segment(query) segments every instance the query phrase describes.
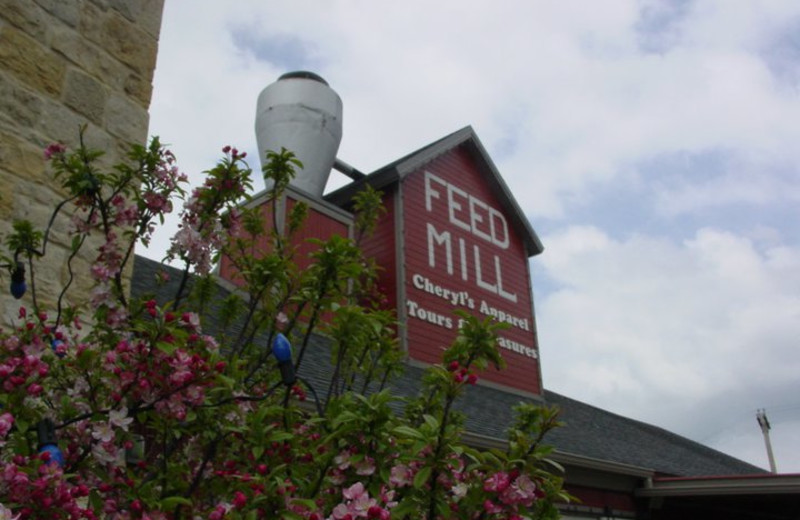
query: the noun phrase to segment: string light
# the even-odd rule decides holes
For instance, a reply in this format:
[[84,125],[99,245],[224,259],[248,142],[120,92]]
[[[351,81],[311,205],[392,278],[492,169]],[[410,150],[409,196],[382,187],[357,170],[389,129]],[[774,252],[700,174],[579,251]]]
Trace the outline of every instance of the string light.
[[283,383],[288,386],[293,385],[297,380],[294,369],[294,365],[292,359],[292,350],[290,342],[282,333],[278,333],[273,341],[272,352],[278,363],[281,373]]

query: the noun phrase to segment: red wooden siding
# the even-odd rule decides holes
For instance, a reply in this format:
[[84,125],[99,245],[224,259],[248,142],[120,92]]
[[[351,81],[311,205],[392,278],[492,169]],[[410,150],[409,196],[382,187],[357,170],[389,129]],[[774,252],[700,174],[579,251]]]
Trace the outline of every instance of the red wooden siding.
[[[453,311],[460,308],[481,317],[493,309],[514,317],[516,323],[498,333],[508,348],[500,348],[508,367],[500,373],[492,369],[482,375],[486,380],[536,394],[542,394],[532,303],[531,285],[527,265],[528,260],[521,238],[511,226],[511,220],[470,157],[462,148],[456,148],[405,178],[402,185],[403,204],[405,271],[405,307],[407,319],[408,349],[410,358],[429,363],[440,362],[443,348],[451,343],[457,334],[458,319]],[[449,240],[452,272],[448,272],[447,241]]]
[[[315,238],[324,241],[334,235],[349,236],[350,230],[350,222],[346,222],[339,218],[335,218],[311,206],[308,209],[307,218],[302,228],[298,230],[292,242],[297,247],[295,255],[295,262],[301,270],[307,268],[312,262],[311,254],[317,249],[316,245],[308,241],[309,238]],[[272,203],[265,201],[260,208],[264,224],[265,233],[256,240],[256,255],[262,254],[269,251],[270,240],[268,234],[272,227],[273,217]],[[243,283],[238,276],[235,268],[229,258],[223,257],[220,262],[220,277],[242,287]],[[298,201],[291,194],[287,194],[286,207],[286,216]],[[282,217],[278,217],[280,222]]]
[[379,220],[375,230],[373,234],[362,239],[361,246],[363,252],[366,257],[374,259],[379,269],[378,276],[378,284],[380,293],[385,297],[384,308],[391,309],[397,309],[397,268],[396,264],[397,246],[395,232],[395,198],[398,186],[394,185],[383,189],[382,201],[386,211]]
[[[240,287],[244,286],[244,281],[238,276],[238,271],[229,257],[223,256],[220,261],[219,274],[221,278],[231,282]],[[259,209],[261,213],[264,224],[264,230],[272,229],[273,223],[273,218],[272,203],[266,202],[261,205]],[[265,234],[256,238],[255,245],[255,254],[258,255],[268,252],[269,248],[268,234]]]
[[[335,235],[345,237],[349,237],[349,226],[316,209],[309,207],[307,218],[304,225],[298,230],[293,242],[297,247],[295,255],[295,262],[301,270],[306,269],[312,262],[311,254],[319,247],[311,242],[307,239],[314,238],[324,241]],[[292,198],[287,201],[287,215],[297,202]]]
[[578,498],[581,506],[589,507],[604,510],[607,508],[613,511],[619,511],[631,513],[635,513],[637,510],[634,499],[630,493],[567,484],[565,487],[568,492]]

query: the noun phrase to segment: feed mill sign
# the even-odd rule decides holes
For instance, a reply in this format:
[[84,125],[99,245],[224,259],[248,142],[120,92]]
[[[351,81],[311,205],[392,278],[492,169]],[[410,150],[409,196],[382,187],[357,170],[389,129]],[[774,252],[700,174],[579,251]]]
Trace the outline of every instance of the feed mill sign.
[[[396,309],[400,323],[400,338],[411,360],[424,363],[439,363],[443,350],[456,338],[461,319],[455,311],[462,310],[481,318],[491,317],[508,325],[499,332],[498,344],[508,367],[502,373],[490,368],[480,379],[527,394],[540,395],[542,391],[528,258],[542,251],[541,245],[470,127],[466,128],[370,175],[364,180],[383,192],[387,213],[379,222],[377,231],[364,245],[365,253],[374,257],[383,269],[380,282],[391,306]],[[334,191],[333,200],[341,196]]]

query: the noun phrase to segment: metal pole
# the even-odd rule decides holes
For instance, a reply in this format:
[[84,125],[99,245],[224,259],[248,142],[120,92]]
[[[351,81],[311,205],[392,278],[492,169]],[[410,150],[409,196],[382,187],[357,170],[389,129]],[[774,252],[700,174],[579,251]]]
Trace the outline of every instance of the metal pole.
[[765,443],[771,471],[773,474],[777,473],[776,465],[770,440],[769,431],[771,428],[764,409],[757,410],[757,420],[761,428]]

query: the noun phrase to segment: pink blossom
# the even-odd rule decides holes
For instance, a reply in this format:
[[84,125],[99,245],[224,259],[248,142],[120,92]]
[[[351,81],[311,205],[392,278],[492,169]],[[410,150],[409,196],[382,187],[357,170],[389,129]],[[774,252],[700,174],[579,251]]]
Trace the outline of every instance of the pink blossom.
[[232,502],[234,507],[237,509],[241,509],[244,508],[247,502],[247,498],[245,494],[240,491],[236,491]]
[[332,512],[332,518],[336,520],[352,520],[352,515],[350,514],[348,506],[344,504],[339,504],[335,506]]
[[366,476],[372,475],[375,471],[375,467],[374,460],[369,457],[365,457],[364,459],[355,463],[354,466],[357,475]]
[[[348,500],[346,504],[347,512],[357,518],[366,518],[371,507],[376,505],[377,501],[373,498],[370,498],[368,493],[361,482],[357,482],[342,492],[344,498]],[[345,518],[345,515],[337,516],[334,510],[334,518]],[[340,507],[339,512],[343,511]]]
[[222,520],[227,513],[232,508],[231,504],[224,503],[222,504],[218,504],[214,509],[208,516],[209,520]]
[[387,510],[380,507],[376,505],[372,505],[368,510],[367,515],[368,518],[383,520],[390,520],[390,514]]
[[337,466],[339,470],[344,470],[350,467],[350,457],[351,455],[349,451],[343,451],[334,457],[334,462]]
[[168,213],[172,212],[172,204],[163,194],[152,191],[148,191],[142,196],[149,210],[155,213],[161,212]]
[[486,499],[483,504],[484,509],[486,512],[491,514],[498,513],[502,512],[503,508],[498,505],[494,504],[491,500],[487,499]]
[[492,492],[502,492],[509,486],[510,482],[510,478],[508,472],[497,472],[484,482],[484,490]]
[[14,419],[13,415],[7,412],[0,415],[0,438],[4,438],[8,433],[13,425]]
[[457,500],[463,498],[466,494],[468,490],[468,486],[462,482],[453,486],[450,490],[453,495]]
[[343,491],[343,497],[349,500],[354,500],[359,498],[363,496],[366,492],[365,488],[361,482],[358,482],[347,488]]
[[346,473],[338,468],[333,468],[330,478],[331,483],[338,486],[342,484],[346,481]]
[[391,468],[390,477],[390,485],[397,487],[403,487],[409,485],[411,482],[411,470],[405,464],[400,464]]
[[126,207],[122,207],[118,209],[118,212],[115,217],[115,224],[121,226],[129,226],[135,224],[139,217],[139,212],[138,208],[135,204],[131,204]]
[[96,263],[91,266],[91,272],[94,279],[101,282],[105,282],[109,280],[114,274],[107,265],[100,263]]
[[1,503],[0,504],[0,520],[17,520],[20,518],[20,514],[14,515],[13,511]]
[[537,498],[537,485],[526,475],[521,475],[514,481],[512,485],[508,487],[501,493],[500,498],[503,502],[510,505],[521,504],[527,507],[531,505]]
[[96,286],[92,289],[90,301],[92,306],[95,308],[105,305],[107,305],[112,302],[111,286],[106,283],[104,284],[100,284]]
[[133,422],[133,418],[128,416],[128,411],[127,407],[124,407],[119,410],[111,410],[109,413],[109,425],[119,428],[127,432],[128,430],[128,426]]
[[397,501],[394,501],[396,493],[394,490],[387,490],[385,486],[381,486],[380,499],[385,505],[387,509],[391,509],[397,505]]
[[66,151],[66,147],[60,143],[52,143],[47,146],[44,152],[44,156],[45,160],[50,160],[53,156],[62,154]]
[[187,328],[195,331],[199,331],[200,327],[200,319],[198,314],[193,312],[186,312],[182,314],[181,320],[186,324]]
[[114,432],[111,424],[107,423],[98,423],[94,425],[94,429],[92,432],[92,436],[93,438],[102,442],[110,442],[114,437]]

